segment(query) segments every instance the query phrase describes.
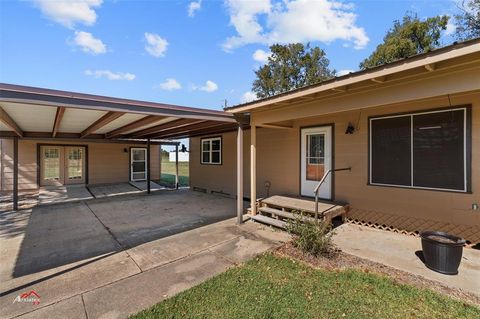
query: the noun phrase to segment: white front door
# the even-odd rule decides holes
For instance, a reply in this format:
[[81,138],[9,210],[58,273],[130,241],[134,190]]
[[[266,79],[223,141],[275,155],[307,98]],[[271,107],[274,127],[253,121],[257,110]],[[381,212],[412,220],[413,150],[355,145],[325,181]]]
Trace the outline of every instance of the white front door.
[[[312,197],[314,196],[314,190],[325,173],[332,168],[332,126],[320,126],[322,127],[306,128],[301,130],[301,195]],[[331,200],[332,198],[332,176],[330,173],[329,175],[322,185],[319,191],[319,198]]]
[[130,154],[131,158],[130,159],[131,169],[130,171],[131,175],[130,177],[131,181],[142,181],[146,180],[147,176],[147,148],[130,148]]

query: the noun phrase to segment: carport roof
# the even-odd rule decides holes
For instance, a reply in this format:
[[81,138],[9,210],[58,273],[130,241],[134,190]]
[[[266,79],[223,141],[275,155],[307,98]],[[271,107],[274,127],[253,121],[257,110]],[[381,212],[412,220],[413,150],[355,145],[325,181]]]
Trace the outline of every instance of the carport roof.
[[23,138],[53,138],[115,140],[120,139],[136,140],[155,139],[169,140],[230,131],[236,129],[237,123],[233,115],[227,112],[142,101],[55,90],[0,83],[0,138],[17,136]]

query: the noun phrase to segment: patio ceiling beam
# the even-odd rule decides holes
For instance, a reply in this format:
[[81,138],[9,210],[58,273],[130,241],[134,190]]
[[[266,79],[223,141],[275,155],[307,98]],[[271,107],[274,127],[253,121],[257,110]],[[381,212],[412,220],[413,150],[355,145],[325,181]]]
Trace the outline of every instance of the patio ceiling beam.
[[159,116],[149,115],[138,120],[111,131],[106,133],[106,138],[112,138],[117,136],[123,133],[131,131],[144,126],[152,124],[166,118],[167,117]]
[[106,125],[111,122],[117,119],[125,114],[124,112],[109,112],[96,121],[82,132],[81,131],[80,138],[83,138],[93,133]]
[[260,124],[256,126],[259,127],[267,128],[280,129],[292,129],[293,127],[292,125],[288,125],[270,124]]
[[191,131],[187,133],[181,133],[176,135],[162,136],[161,138],[177,139],[193,137],[206,135],[213,134],[218,134],[233,131],[237,131],[235,130],[239,127],[236,125],[228,124],[224,124],[224,125],[212,128],[198,130],[196,131]]
[[8,114],[1,106],[0,109],[0,122],[2,122],[3,123],[13,131],[14,131],[17,136],[19,137],[23,137],[23,132],[17,124]]
[[220,126],[225,125],[225,123],[219,122],[214,122],[206,121],[208,122],[204,122],[196,123],[191,125],[187,125],[166,130],[160,132],[160,134],[152,134],[152,135],[157,137],[166,136],[170,136],[197,130],[201,129],[205,129]]
[[56,138],[55,137],[58,132],[63,116],[65,112],[65,107],[58,107],[56,111],[56,113],[53,127],[52,132],[52,138]]
[[156,133],[170,129],[198,123],[205,122],[204,120],[181,119],[180,119],[172,121],[149,128],[135,132],[125,137],[130,138],[135,138],[153,135],[156,135]]

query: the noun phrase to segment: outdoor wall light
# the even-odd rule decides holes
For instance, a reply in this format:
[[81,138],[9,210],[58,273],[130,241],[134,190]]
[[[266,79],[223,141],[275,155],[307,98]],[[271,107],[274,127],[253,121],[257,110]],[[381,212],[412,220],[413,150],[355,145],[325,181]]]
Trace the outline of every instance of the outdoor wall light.
[[128,152],[127,148],[124,148],[123,151],[124,153],[128,153]]
[[353,124],[349,123],[346,129],[345,134],[353,134],[355,130],[355,126],[354,128]]

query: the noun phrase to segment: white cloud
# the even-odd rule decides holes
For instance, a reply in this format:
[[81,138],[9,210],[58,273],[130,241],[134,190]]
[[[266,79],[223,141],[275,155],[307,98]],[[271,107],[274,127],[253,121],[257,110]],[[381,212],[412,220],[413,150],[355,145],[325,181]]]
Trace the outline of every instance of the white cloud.
[[349,69],[346,69],[338,71],[336,75],[339,76],[347,75],[347,74],[355,72],[354,70]]
[[257,100],[257,96],[256,93],[249,91],[243,94],[241,98],[241,102],[244,103],[253,102],[251,101]]
[[103,77],[109,80],[124,80],[131,81],[135,79],[137,77],[133,74],[129,73],[115,72],[113,72],[109,70],[93,70],[95,71],[89,70],[85,70],[85,75],[92,76],[96,78],[101,78]]
[[193,1],[189,3],[188,10],[188,16],[193,18],[195,15],[196,11],[200,10],[201,8],[201,6],[202,0],[197,0],[199,1]]
[[207,80],[204,85],[199,87],[194,85],[192,86],[193,90],[199,90],[211,93],[217,90],[218,90],[218,85],[214,82],[210,80]]
[[165,53],[167,49],[168,44],[167,40],[163,38],[157,34],[151,33],[146,32],[144,35],[147,42],[145,46],[145,50],[151,55],[155,57],[161,57],[165,56]]
[[86,25],[92,25],[96,22],[97,16],[94,9],[100,7],[103,1],[104,0],[32,0],[38,8],[39,7],[42,12],[47,18],[65,26],[65,27],[72,28],[78,23]]
[[452,22],[452,18],[451,16],[447,24],[446,29],[444,32],[444,35],[449,36],[454,34],[456,30],[456,25]]
[[94,54],[94,55],[99,54],[106,53],[107,49],[106,45],[99,39],[96,38],[90,33],[82,31],[76,31],[74,38],[73,43],[81,48],[83,52]]
[[182,88],[181,84],[175,79],[173,78],[167,78],[163,83],[159,84],[158,88],[165,90],[171,91],[173,90],[177,90]]
[[[256,43],[264,44],[318,41],[328,43],[337,40],[352,42],[356,49],[360,49],[366,46],[369,40],[364,29],[356,25],[357,16],[353,11],[355,6],[332,0],[287,0],[273,4],[270,0],[247,1],[239,0],[226,0],[226,5],[229,11],[231,24],[236,29],[237,35],[227,38],[223,45],[224,50],[228,51],[247,44]],[[259,21],[265,20],[264,27]]]
[[263,63],[267,63],[268,61],[268,59],[271,55],[271,53],[269,52],[264,51],[264,50],[259,49],[254,52],[253,56],[252,56],[255,61]]

